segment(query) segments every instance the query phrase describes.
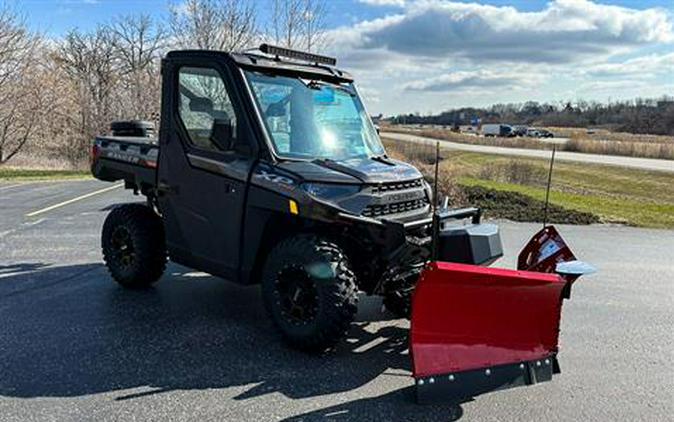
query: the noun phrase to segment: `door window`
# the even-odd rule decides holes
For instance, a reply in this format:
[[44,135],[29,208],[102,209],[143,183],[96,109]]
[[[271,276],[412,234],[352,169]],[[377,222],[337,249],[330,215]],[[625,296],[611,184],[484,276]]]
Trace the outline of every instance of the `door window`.
[[236,141],[236,118],[233,107],[224,82],[220,75],[215,69],[196,67],[182,67],[179,71],[179,115],[188,135],[188,142],[195,147],[207,150],[227,150],[232,149]]

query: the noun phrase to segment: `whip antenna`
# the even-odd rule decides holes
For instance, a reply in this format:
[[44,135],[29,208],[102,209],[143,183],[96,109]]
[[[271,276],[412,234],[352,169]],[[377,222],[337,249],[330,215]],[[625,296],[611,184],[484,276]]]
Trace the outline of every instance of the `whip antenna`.
[[439,227],[439,223],[437,214],[438,196],[438,174],[439,170],[440,148],[440,144],[438,140],[436,143],[435,159],[434,178],[433,196],[432,209],[433,214],[432,221],[432,260],[436,260],[437,256],[437,248]]
[[549,198],[554,161],[555,159],[556,147],[557,146],[553,145],[552,153],[550,161],[549,171],[546,192],[545,202],[544,209],[543,228],[547,227],[548,212],[549,202]]

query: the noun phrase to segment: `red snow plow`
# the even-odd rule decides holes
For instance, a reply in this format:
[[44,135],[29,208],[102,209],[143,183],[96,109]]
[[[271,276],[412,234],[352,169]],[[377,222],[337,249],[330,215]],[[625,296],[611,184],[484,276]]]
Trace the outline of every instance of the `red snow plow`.
[[462,400],[487,392],[551,380],[553,374],[561,372],[557,361],[558,341],[562,300],[569,297],[572,284],[579,275],[594,271],[591,266],[578,261],[553,226],[547,226],[533,237],[519,255],[517,270],[436,261],[428,264],[421,275],[414,292],[412,306],[410,346],[418,402]]

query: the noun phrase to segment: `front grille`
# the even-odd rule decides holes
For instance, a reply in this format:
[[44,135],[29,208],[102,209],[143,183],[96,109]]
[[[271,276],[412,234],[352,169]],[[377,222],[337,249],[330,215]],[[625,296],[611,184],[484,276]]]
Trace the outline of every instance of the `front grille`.
[[401,213],[422,208],[427,205],[427,201],[424,199],[417,199],[413,200],[391,204],[381,205],[368,205],[362,213],[363,216],[372,218]]
[[428,200],[424,194],[422,198],[408,199],[405,200],[404,195],[405,192],[424,191],[423,179],[419,178],[414,180],[382,183],[371,186],[371,191],[373,195],[383,199],[399,192],[403,194],[400,196],[401,202],[380,203],[385,201],[374,201],[379,203],[374,203],[366,207],[361,214],[366,217],[375,218],[404,213],[416,210],[421,209],[428,205]]
[[414,188],[422,188],[422,179],[417,179],[415,180],[400,182],[384,183],[373,186],[373,193],[376,194],[394,191],[396,191]]

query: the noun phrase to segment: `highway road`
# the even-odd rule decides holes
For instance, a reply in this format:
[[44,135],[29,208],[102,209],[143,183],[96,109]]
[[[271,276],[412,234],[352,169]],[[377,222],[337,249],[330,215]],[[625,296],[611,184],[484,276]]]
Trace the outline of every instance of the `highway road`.
[[[629,157],[593,154],[561,151],[557,151],[555,157],[556,160],[619,166],[645,170],[650,170],[670,172],[674,172],[674,160],[669,160]],[[440,140],[441,147],[454,150],[492,154],[524,157],[550,159],[551,152],[547,150],[539,150],[520,148],[514,148],[462,143]],[[387,132],[383,132],[382,137],[401,141],[410,142],[428,145],[435,145],[438,140],[431,138],[410,134]]]
[[[4,421],[97,420],[221,420],[450,421],[657,421],[672,420],[674,413],[674,265],[672,258],[674,232],[610,226],[563,226],[559,228],[580,257],[594,264],[600,272],[579,281],[563,309],[560,362],[562,373],[549,383],[484,395],[459,405],[418,406],[413,402],[406,343],[407,323],[382,312],[379,300],[363,300],[358,317],[346,340],[334,354],[316,358],[285,348],[263,312],[258,287],[241,287],[173,264],[156,287],[145,291],[125,291],[112,282],[101,262],[98,236],[107,211],[115,204],[139,199],[126,191],[98,181],[83,181],[0,184],[0,419]],[[512,266],[518,249],[539,225],[501,222],[506,256],[499,265]]]

